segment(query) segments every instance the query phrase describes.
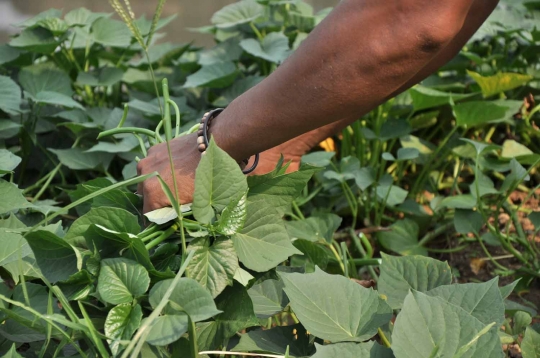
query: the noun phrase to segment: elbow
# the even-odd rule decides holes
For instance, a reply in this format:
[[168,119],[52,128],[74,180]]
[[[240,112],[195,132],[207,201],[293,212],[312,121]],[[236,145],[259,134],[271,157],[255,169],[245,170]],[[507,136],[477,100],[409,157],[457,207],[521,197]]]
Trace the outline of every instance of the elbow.
[[[415,46],[419,51],[430,54],[439,52],[443,48],[457,36],[463,28],[468,12],[458,8],[450,6],[444,6],[436,8],[436,11],[420,12],[416,18],[410,16],[411,14],[408,15],[408,21],[404,17],[404,21],[408,22],[411,30],[410,36],[413,37],[413,42]],[[416,25],[410,26],[411,23]]]
[[431,54],[435,54],[442,50],[447,45],[456,37],[461,29],[461,26],[456,26],[456,24],[446,23],[442,23],[437,25],[419,26],[414,33],[410,35],[414,36],[412,43],[414,47],[421,53]]

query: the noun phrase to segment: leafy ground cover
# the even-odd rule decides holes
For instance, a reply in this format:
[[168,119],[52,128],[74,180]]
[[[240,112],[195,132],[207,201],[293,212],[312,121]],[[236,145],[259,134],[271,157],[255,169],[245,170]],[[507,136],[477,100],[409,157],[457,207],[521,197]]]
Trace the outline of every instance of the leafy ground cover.
[[161,1],[152,20],[132,15],[130,8],[116,0],[111,2],[121,21],[108,14],[79,9],[63,14],[54,8],[18,25],[21,33],[0,47],[0,272],[0,352],[7,357],[177,357],[245,355],[280,357],[540,357],[540,329],[538,321],[540,262],[540,213],[538,209],[540,148],[537,104],[540,33],[536,29],[536,2],[505,2],[457,58],[428,80],[384,104],[302,159],[300,170],[288,175],[283,161],[268,175],[245,177],[232,159],[212,142],[197,171],[193,205],[178,205],[171,188],[162,186],[174,205],[142,216],[140,196],[133,194],[137,183],[155,174],[137,178],[135,167],[151,145],[190,133],[206,109],[226,105],[275,70],[330,10],[317,12],[304,2],[245,0],[225,7],[212,17],[210,26],[193,30],[213,35],[217,44],[209,49],[159,42],[161,29],[174,19],[160,19]]

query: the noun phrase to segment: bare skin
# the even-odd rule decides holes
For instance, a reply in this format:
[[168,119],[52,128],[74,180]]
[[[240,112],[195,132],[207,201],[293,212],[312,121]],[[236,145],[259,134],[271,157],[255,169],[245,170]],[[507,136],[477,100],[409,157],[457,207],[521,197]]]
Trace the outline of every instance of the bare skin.
[[[263,152],[259,173],[270,171],[282,152],[288,160],[298,163],[300,156],[329,136],[341,130],[383,102],[419,82],[455,56],[466,42],[490,14],[498,2],[497,0],[454,0],[450,2],[436,2],[424,0],[395,0],[380,2],[365,0],[344,0],[336,8],[312,33],[294,54],[268,78],[235,100],[213,123],[211,132],[218,145],[238,161],[259,152]],[[191,135],[171,141],[176,177],[179,183],[179,197],[181,202],[191,202],[194,185],[195,170],[200,159],[196,146],[196,135]],[[165,145],[159,145],[150,149],[148,157],[138,164],[138,173],[143,174],[158,171],[167,182],[173,184]],[[151,178],[140,185],[139,192],[143,194],[145,212],[169,205],[157,179]]]

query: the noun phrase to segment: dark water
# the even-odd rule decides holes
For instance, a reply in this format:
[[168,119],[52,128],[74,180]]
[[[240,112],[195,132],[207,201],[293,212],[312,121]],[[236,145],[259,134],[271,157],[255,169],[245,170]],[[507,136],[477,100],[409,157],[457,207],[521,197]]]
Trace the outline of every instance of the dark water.
[[[207,45],[213,43],[209,36],[189,32],[186,28],[208,25],[213,13],[228,4],[235,2],[235,0],[168,0],[163,11],[164,16],[176,14],[177,18],[164,30],[168,33],[166,40],[174,42],[185,42],[193,40],[200,45]],[[23,20],[50,8],[63,9],[65,13],[73,9],[84,7],[95,12],[113,12],[107,0],[0,0],[0,42],[6,42],[10,34],[17,30],[9,24],[17,23]],[[130,0],[137,17],[145,13],[150,18],[154,12],[157,0]],[[334,6],[340,0],[306,0],[317,10],[330,6]]]

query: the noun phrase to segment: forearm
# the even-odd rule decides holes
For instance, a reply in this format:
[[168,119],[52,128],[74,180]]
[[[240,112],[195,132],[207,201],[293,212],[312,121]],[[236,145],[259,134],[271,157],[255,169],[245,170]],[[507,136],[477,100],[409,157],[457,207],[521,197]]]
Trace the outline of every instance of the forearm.
[[[430,62],[408,81],[388,97],[391,98],[405,91],[426,78],[455,57],[467,42],[485,21],[496,7],[498,0],[475,0],[469,11],[462,29],[451,42],[434,57]],[[306,152],[328,137],[339,132],[351,124],[351,119],[345,118],[335,122],[313,130],[280,145],[281,146],[300,146],[300,151]]]
[[213,125],[212,132],[217,142],[235,158],[239,159],[270,148],[311,130],[339,120],[351,121],[368,112],[404,86],[444,48],[460,30],[473,0],[455,0],[449,5],[445,2],[398,0],[381,2],[366,0],[344,0],[308,38],[297,52],[267,79],[234,101]]

